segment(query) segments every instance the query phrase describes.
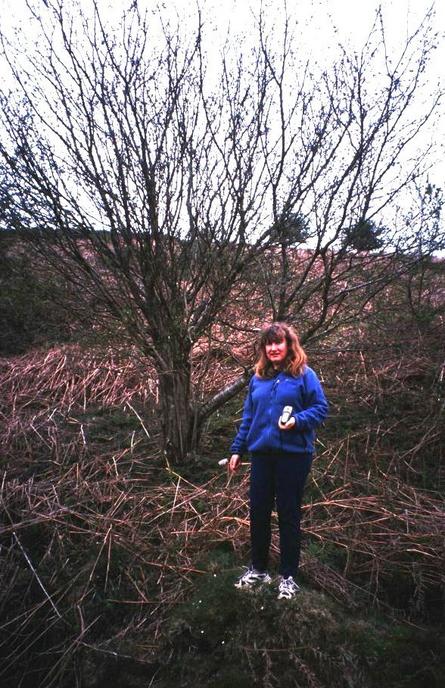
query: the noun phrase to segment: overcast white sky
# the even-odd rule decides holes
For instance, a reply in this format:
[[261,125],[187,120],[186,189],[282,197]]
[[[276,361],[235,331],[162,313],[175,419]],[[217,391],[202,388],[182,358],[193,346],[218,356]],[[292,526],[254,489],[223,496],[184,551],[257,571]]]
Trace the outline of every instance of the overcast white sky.
[[[330,61],[339,43],[359,51],[369,33],[377,8],[381,4],[389,49],[397,53],[406,38],[417,26],[432,4],[436,13],[436,27],[438,34],[437,48],[429,68],[429,82],[433,91],[439,78],[444,85],[445,43],[445,0],[387,0],[304,0],[251,0],[139,0],[140,5],[154,10],[159,5],[166,15],[177,13],[183,25],[196,20],[196,6],[200,6],[207,21],[213,25],[214,40],[210,46],[210,58],[216,56],[228,29],[232,35],[238,34],[247,50],[254,22],[253,17],[263,5],[266,19],[279,22],[285,3],[292,22],[297,23],[298,35],[302,48],[308,51],[310,58],[323,64]],[[0,26],[7,31],[17,26],[24,37],[30,35],[31,26],[27,18],[26,0],[0,0]],[[441,142],[445,140],[445,127],[443,120],[436,125],[435,130],[439,144],[439,151],[432,176],[433,182],[445,188],[445,164],[440,160],[445,158],[445,150]],[[125,4],[125,0],[97,0],[112,22],[113,15],[117,17]],[[65,0],[67,6],[78,3],[85,9],[91,6],[91,0]],[[37,4],[46,0],[32,0]]]
[[[159,6],[167,13],[177,12],[186,21],[195,15],[195,9],[198,5],[210,21],[214,22],[216,28],[215,49],[218,49],[218,36],[224,36],[229,24],[231,31],[249,33],[253,15],[263,6],[266,15],[274,19],[283,14],[283,8],[286,4],[288,14],[300,24],[302,31],[314,53],[323,58],[327,50],[338,42],[349,43],[358,49],[368,33],[377,9],[381,5],[387,30],[387,37],[394,46],[400,45],[408,34],[415,28],[428,9],[433,5],[436,14],[437,28],[442,37],[435,60],[437,72],[440,62],[444,65],[445,53],[444,37],[445,31],[445,2],[439,0],[286,0],[221,0],[138,0],[141,6],[154,9]],[[22,31],[27,32],[30,28],[27,18],[26,0],[0,0],[0,19],[2,28],[11,24],[20,24]],[[110,15],[118,15],[128,0],[97,0],[100,6]],[[67,6],[79,4],[84,8],[91,6],[91,0],[64,0]],[[46,0],[31,0],[38,6],[39,1],[43,5]]]
[[[437,30],[443,35],[436,60],[438,66],[445,56],[445,48],[443,38],[445,31],[445,2],[441,0],[182,0],[138,0],[141,6],[155,9],[159,5],[167,14],[175,10],[185,21],[195,15],[195,9],[198,5],[203,12],[218,28],[218,35],[223,36],[229,23],[232,31],[245,31],[247,34],[252,23],[252,16],[263,6],[266,15],[275,18],[283,14],[283,8],[286,4],[288,14],[299,23],[314,52],[322,56],[328,47],[339,41],[343,43],[349,41],[357,48],[362,44],[368,32],[377,8],[381,5],[385,22],[388,29],[387,36],[395,47],[415,28],[428,9],[433,5],[436,14]],[[0,0],[2,27],[5,23],[19,21],[27,16],[26,0]],[[126,4],[126,0],[98,0],[99,5],[112,14],[118,14]],[[91,5],[91,0],[64,0],[68,7],[77,3],[86,8]],[[29,26],[25,20],[21,30],[27,31]],[[37,4],[46,0],[33,0]],[[214,47],[218,46],[217,36]]]

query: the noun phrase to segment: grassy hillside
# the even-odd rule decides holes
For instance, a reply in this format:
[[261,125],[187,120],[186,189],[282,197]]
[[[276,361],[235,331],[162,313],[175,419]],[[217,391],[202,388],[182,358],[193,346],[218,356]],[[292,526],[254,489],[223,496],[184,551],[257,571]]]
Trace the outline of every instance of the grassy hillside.
[[[2,685],[43,687],[174,686],[349,686],[438,687],[444,684],[443,589],[444,406],[441,331],[436,320],[405,332],[406,322],[398,317],[384,341],[380,331],[356,331],[354,346],[344,347],[333,340],[328,348],[312,352],[311,363],[321,373],[331,405],[331,417],[320,433],[317,456],[306,493],[301,581],[304,593],[291,603],[275,600],[275,589],[248,595],[235,590],[232,582],[248,559],[248,467],[231,479],[216,463],[226,453],[242,406],[242,395],[209,421],[199,457],[180,473],[166,463],[157,451],[154,377],[133,352],[100,348],[85,350],[76,344],[36,350],[3,360],[0,367],[1,460],[0,501],[2,513],[0,585]],[[221,358],[219,375],[231,375],[230,362]],[[275,525],[272,568],[276,569],[277,546]]]
[[[301,582],[304,592],[292,602],[276,600],[275,585],[261,593],[245,594],[234,589],[233,581],[249,558],[248,465],[231,479],[216,463],[227,452],[242,410],[242,393],[209,419],[204,431],[200,452],[190,464],[178,471],[160,454],[156,374],[136,350],[106,339],[92,321],[86,331],[66,325],[65,311],[53,307],[49,291],[65,299],[64,285],[30,280],[26,256],[14,254],[3,272],[0,310],[6,325],[0,337],[0,510],[0,681],[5,688],[73,688],[202,686],[267,687],[275,686],[433,688],[444,685],[444,574],[445,412],[443,264],[433,264],[405,284],[402,279],[372,302],[360,321],[348,323],[308,350],[311,365],[319,372],[332,408],[329,419],[319,434],[316,457],[306,491]],[[214,343],[200,342],[192,363],[199,393],[214,392],[239,373],[231,351],[246,365],[250,354],[246,334],[238,340],[222,323]],[[277,524],[273,522],[272,571],[277,569]]]

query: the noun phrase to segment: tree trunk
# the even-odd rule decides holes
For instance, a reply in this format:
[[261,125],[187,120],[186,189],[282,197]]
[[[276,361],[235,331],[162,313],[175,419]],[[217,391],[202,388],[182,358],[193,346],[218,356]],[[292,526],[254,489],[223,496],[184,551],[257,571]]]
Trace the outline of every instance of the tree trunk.
[[184,347],[164,355],[164,360],[170,360],[170,365],[167,370],[159,372],[159,400],[160,422],[162,437],[162,448],[167,461],[173,465],[179,465],[184,464],[192,460],[198,449],[204,422],[218,409],[247,385],[252,374],[252,370],[246,368],[243,374],[235,381],[228,385],[203,404],[193,404],[191,400],[191,373],[190,350]]
[[160,372],[159,377],[159,400],[160,422],[162,437],[162,447],[167,460],[173,464],[178,465],[188,462],[192,457],[197,447],[199,436],[197,425],[197,416],[195,410],[191,404],[191,380],[190,351],[175,352],[175,357],[169,356],[171,364],[168,369]]

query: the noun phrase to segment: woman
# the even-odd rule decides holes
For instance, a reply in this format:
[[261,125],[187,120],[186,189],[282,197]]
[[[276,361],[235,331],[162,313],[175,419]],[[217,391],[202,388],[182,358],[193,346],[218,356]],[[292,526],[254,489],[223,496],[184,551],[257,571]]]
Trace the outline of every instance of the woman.
[[[231,448],[232,453],[228,468],[232,473],[238,468],[242,454],[247,451],[251,454],[250,499],[251,565],[235,584],[239,588],[248,588],[271,581],[267,568],[271,536],[271,515],[275,499],[278,515],[280,542],[280,577],[278,598],[292,598],[300,590],[295,580],[299,564],[301,503],[305,482],[311,467],[314,452],[315,428],[327,417],[328,405],[317,375],[307,364],[307,358],[292,327],[284,323],[273,323],[263,331],[260,340],[260,354],[245,402],[242,421]],[[290,412],[283,414],[284,407],[292,407]]]

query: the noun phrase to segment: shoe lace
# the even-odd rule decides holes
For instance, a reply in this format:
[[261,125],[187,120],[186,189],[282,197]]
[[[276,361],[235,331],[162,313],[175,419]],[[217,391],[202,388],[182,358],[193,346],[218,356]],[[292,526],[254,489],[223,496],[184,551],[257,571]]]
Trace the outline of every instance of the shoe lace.
[[293,579],[291,577],[283,579],[282,580],[280,584],[280,590],[283,592],[293,592],[296,590],[297,586]]
[[250,579],[254,573],[253,569],[249,568],[248,567],[242,575],[241,575],[239,580],[250,580]]

